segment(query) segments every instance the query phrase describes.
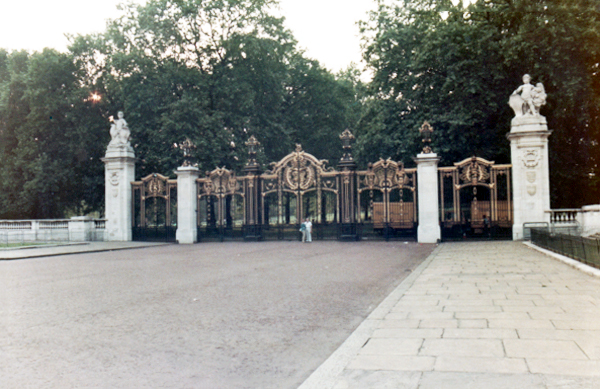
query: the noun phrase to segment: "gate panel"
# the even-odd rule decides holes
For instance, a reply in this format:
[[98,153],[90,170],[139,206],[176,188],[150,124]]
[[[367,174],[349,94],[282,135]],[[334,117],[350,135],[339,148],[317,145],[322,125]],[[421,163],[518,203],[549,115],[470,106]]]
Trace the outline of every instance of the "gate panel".
[[132,183],[133,216],[132,237],[134,241],[167,241],[174,242],[177,222],[177,181],[155,173],[149,175],[141,180]]
[[417,217],[415,196],[416,182],[416,169],[405,169],[401,162],[381,159],[374,164],[370,165],[368,171],[358,171],[357,175],[359,214],[361,236],[367,239],[383,239],[416,237]]
[[512,238],[512,203],[510,183],[510,173],[511,165],[497,165],[490,161],[476,157],[471,157],[457,163],[452,167],[439,167],[440,203],[440,219],[443,239],[490,238]]
[[211,172],[207,172],[205,177],[197,179],[198,191],[198,241],[243,239],[243,232],[246,206],[245,202],[244,181],[245,177],[237,178],[234,172],[224,168],[217,168]]
[[327,160],[318,160],[313,156],[303,151],[301,146],[297,145],[295,150],[273,166],[271,170],[267,171],[261,175],[261,204],[263,225],[262,230],[264,239],[286,239],[293,240],[300,239],[299,227],[304,219],[309,218],[313,224],[313,238],[318,240],[337,236],[337,218],[339,206],[338,199],[339,187],[338,173],[331,168],[326,166]]

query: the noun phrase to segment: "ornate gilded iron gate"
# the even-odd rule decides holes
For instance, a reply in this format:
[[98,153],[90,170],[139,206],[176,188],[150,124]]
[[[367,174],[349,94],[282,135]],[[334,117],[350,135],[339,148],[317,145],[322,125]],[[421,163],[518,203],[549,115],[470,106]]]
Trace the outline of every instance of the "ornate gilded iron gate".
[[368,238],[382,238],[389,239],[393,237],[415,237],[417,225],[416,182],[416,169],[405,169],[402,162],[381,159],[377,162],[369,165],[368,171],[357,171],[359,218],[361,237]]
[[[320,160],[302,150],[301,145],[262,174],[255,157],[258,143],[253,137],[248,141],[249,159],[244,169],[244,175],[239,177],[234,172],[223,167],[206,173],[205,177],[197,179],[197,199],[198,241],[241,239],[249,240],[300,239],[299,225],[307,217],[313,222],[313,239],[370,239],[415,238],[418,223],[417,206],[417,169],[405,169],[402,163],[388,159],[369,164],[368,169],[357,171],[349,144],[353,134],[346,130],[341,136],[345,152],[336,170],[325,160]],[[511,165],[497,165],[482,158],[472,157],[448,167],[439,167],[440,219],[443,239],[485,238],[512,238],[513,210],[511,191]],[[177,181],[155,173],[132,183],[133,240],[155,240],[174,241],[177,221]]]
[[303,151],[301,146],[297,145],[296,150],[272,165],[272,169],[260,175],[261,188],[260,193],[261,198],[260,203],[263,239],[299,239],[299,227],[302,221],[307,218],[313,222],[313,234],[315,239],[338,238],[337,226],[339,221],[339,194],[340,180],[339,173],[331,167],[327,167],[327,161],[317,159],[313,156]]
[[177,182],[159,174],[155,173],[147,176],[140,181],[132,182],[132,217],[133,223],[132,230],[133,240],[154,241],[175,241],[175,237],[177,218],[176,204],[177,200]]
[[440,217],[443,239],[486,238],[512,238],[513,213],[511,191],[510,164],[498,165],[491,161],[476,157],[471,157],[455,164],[451,167],[439,167],[440,199]]

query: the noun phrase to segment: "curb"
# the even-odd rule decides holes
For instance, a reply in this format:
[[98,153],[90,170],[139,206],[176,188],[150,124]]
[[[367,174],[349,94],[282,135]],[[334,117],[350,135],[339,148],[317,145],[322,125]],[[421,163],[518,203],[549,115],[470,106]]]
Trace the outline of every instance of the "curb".
[[[171,243],[156,243],[151,245],[127,246],[121,246],[102,248],[95,248],[87,250],[69,251],[62,251],[58,250],[54,252],[45,253],[41,253],[38,251],[36,251],[18,256],[10,257],[2,256],[2,253],[0,253],[0,261],[7,261],[27,259],[48,257],[68,255],[83,254],[95,253],[104,252],[126,250],[139,249],[144,248],[161,246],[173,244]],[[61,246],[65,248],[65,245]]]
[[560,254],[551,251],[540,247],[530,242],[524,242],[522,243],[530,248],[545,254],[554,258],[566,264],[591,276],[600,277],[600,270]]

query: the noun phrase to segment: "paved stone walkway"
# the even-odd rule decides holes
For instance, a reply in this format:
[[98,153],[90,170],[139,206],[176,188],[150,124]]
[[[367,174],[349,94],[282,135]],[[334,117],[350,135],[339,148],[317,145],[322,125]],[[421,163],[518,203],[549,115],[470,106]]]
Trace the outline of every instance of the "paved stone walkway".
[[302,385],[300,389],[431,388],[600,388],[600,278],[589,275],[520,243],[506,242],[444,243],[372,313],[333,355]]

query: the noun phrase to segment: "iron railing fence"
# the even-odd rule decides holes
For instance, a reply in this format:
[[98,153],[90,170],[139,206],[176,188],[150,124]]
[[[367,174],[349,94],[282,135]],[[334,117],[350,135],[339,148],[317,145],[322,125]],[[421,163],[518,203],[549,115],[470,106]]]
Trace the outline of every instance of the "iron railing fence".
[[531,228],[531,242],[535,245],[566,256],[586,264],[600,269],[600,239],[591,237],[585,237],[555,232],[551,232],[546,228]]
[[152,226],[148,227],[132,227],[132,240],[137,241],[164,242],[176,242],[176,227],[170,226]]
[[[363,240],[395,240],[412,241],[416,240],[416,226],[411,229],[394,229],[389,222],[381,228],[375,228],[373,223],[313,223],[312,232],[312,239],[317,241],[326,240],[354,241]],[[302,241],[302,235],[299,224],[286,224],[274,225],[258,224],[254,225],[230,228],[218,227],[198,227],[198,242],[242,240],[249,241],[273,241],[277,240]],[[134,233],[134,240],[142,239],[141,234]]]

